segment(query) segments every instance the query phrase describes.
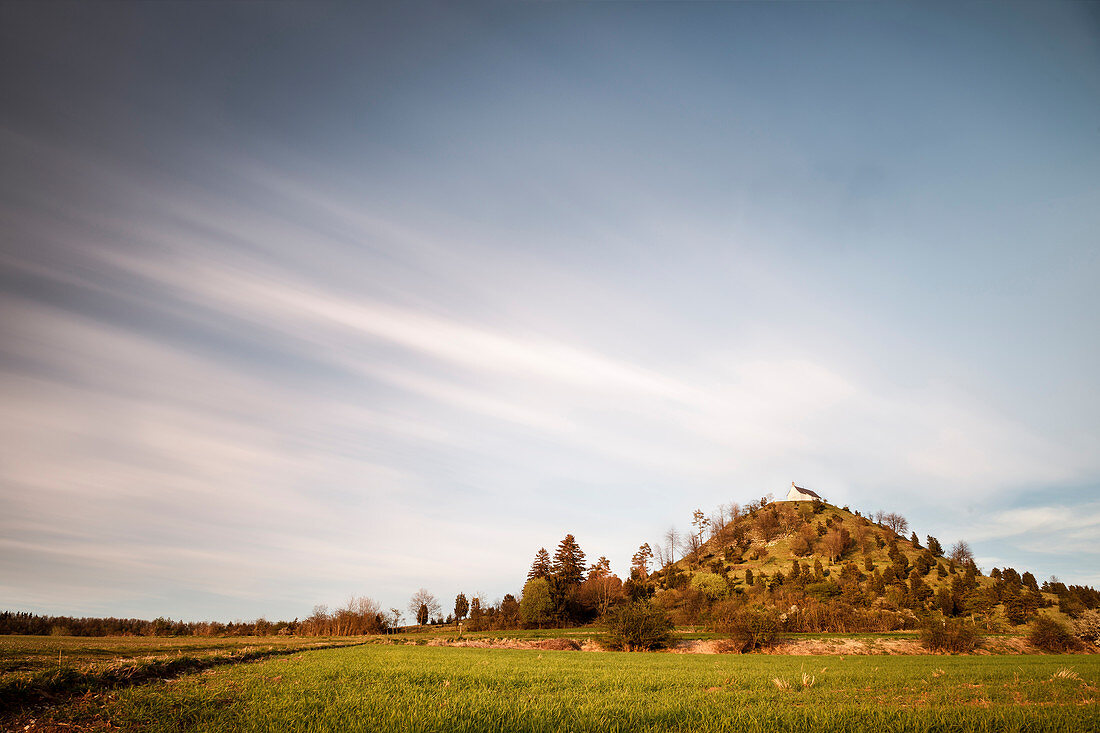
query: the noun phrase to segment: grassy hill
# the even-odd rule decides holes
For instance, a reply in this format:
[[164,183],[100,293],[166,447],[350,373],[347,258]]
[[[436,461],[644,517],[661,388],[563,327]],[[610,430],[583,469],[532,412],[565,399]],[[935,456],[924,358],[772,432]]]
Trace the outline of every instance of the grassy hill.
[[1006,569],[983,575],[964,548],[948,557],[934,538],[905,535],[906,522],[895,514],[876,520],[821,501],[769,502],[760,499],[718,525],[697,522],[698,534],[687,537],[678,560],[665,551],[665,565],[647,578],[660,603],[681,613],[681,620],[691,622],[693,608],[729,598],[784,609],[863,618],[854,627],[869,624],[891,628],[912,628],[918,617],[939,611],[948,616],[967,616],[991,629],[1022,623],[1038,613],[1055,613],[1061,595],[1039,586],[1032,574]]

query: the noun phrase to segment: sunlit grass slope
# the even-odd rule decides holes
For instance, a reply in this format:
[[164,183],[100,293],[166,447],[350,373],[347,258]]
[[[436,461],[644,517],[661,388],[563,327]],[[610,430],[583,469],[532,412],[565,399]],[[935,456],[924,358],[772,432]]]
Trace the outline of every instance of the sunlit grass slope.
[[722,656],[513,651],[397,646],[362,646],[240,665],[117,692],[110,698],[78,701],[60,713],[62,719],[78,724],[98,718],[113,725],[155,731],[699,731],[1027,730],[1084,731],[1100,727],[1097,686],[1100,681],[1100,657],[814,657]]

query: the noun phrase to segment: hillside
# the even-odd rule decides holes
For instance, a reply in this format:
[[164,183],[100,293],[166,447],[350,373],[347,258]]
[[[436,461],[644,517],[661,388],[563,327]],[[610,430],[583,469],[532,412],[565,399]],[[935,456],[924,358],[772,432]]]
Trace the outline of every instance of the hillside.
[[[1037,582],[1032,574],[1005,567],[983,575],[963,542],[947,554],[934,537],[907,534],[907,521],[893,513],[872,518],[820,501],[769,502],[764,498],[726,516],[708,519],[696,511],[695,533],[658,549],[657,556],[663,566],[649,574],[637,555],[631,581],[633,595],[648,594],[676,615],[679,622],[694,623],[713,616],[714,606],[728,600],[782,610],[786,626],[809,631],[887,630],[912,628],[929,613],[968,617],[990,630],[1005,629],[1025,622],[1040,612],[1072,614],[1100,602],[1094,589]],[[673,556],[679,543],[681,558]]]

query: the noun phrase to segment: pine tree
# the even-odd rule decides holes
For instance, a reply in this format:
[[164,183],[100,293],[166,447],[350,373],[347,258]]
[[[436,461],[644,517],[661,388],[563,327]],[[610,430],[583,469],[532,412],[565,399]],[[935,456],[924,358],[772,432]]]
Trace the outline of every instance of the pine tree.
[[943,549],[940,543],[935,537],[928,535],[926,538],[928,550],[936,557],[943,557]]
[[648,543],[644,543],[639,548],[638,552],[634,554],[631,560],[631,564],[632,575],[636,574],[639,579],[644,579],[648,577],[648,562],[653,556],[652,549]]
[[540,548],[535,557],[534,561],[526,579],[531,580],[537,578],[549,578],[551,571],[551,562],[549,554],[546,548]]
[[460,622],[467,614],[469,610],[469,605],[466,597],[464,593],[459,593],[457,596],[455,601],[454,614],[456,620],[456,624]]
[[585,554],[578,545],[573,535],[567,534],[559,544],[550,567],[549,575],[563,586],[579,585],[584,581],[585,563]]

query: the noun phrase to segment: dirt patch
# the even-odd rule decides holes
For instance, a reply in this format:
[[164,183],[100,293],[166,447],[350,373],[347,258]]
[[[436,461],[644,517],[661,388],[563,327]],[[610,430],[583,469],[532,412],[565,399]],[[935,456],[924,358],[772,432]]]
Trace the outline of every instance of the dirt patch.
[[[800,638],[783,640],[756,653],[771,655],[807,656],[811,655],[840,656],[867,655],[923,655],[940,654],[926,650],[918,640],[887,637],[865,637],[861,638]],[[496,649],[599,652],[605,650],[599,643],[591,639],[558,638],[538,640],[523,640],[504,638],[480,639],[450,639],[434,638],[426,642],[430,646],[440,646]],[[1003,637],[986,637],[972,653],[976,655],[993,655],[1034,654],[1039,652],[1022,637],[1007,636]],[[730,640],[713,639],[709,640],[683,640],[675,642],[665,652],[677,654],[740,654],[740,647]]]
[[840,638],[811,639],[784,640],[770,648],[763,650],[764,654],[801,656],[805,655],[907,655],[928,654],[927,650],[916,640],[887,638],[871,639]]
[[504,638],[482,639],[444,639],[436,638],[428,641],[428,646],[491,649],[574,651],[590,651],[599,650],[597,645],[590,641],[582,643],[570,638],[560,638],[537,640],[523,640]]
[[678,642],[668,649],[669,653],[692,654],[727,654],[732,653],[737,654],[741,653],[740,648],[736,643],[725,639],[716,640],[690,640]]
[[539,641],[537,644],[537,648],[545,650],[564,651],[579,651],[582,647],[578,642],[572,639],[564,638],[558,638]]

